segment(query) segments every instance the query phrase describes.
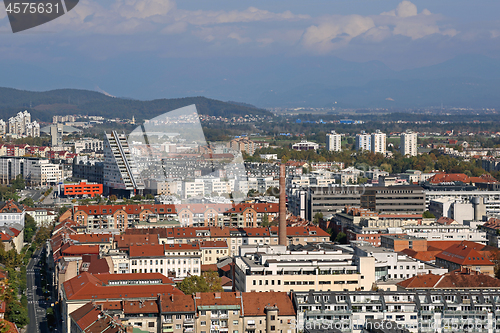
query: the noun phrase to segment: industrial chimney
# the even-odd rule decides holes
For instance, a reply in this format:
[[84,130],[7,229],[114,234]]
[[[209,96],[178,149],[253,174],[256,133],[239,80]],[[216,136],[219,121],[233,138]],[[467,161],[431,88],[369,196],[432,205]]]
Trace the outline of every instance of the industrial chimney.
[[285,164],[280,164],[279,185],[279,245],[287,245],[286,224],[286,168]]

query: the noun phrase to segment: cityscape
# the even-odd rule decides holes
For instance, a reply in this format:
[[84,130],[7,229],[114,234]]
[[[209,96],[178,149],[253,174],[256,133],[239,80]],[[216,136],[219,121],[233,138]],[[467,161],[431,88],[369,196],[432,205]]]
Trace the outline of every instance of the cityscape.
[[500,2],[453,0],[253,1],[101,0],[45,0],[23,3],[7,0],[0,7],[0,276],[0,333],[415,333],[500,332],[500,23]]

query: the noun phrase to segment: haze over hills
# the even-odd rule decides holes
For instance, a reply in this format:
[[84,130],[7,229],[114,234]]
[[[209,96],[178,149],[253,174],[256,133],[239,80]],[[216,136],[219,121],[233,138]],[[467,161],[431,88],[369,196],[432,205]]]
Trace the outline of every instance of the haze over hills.
[[191,97],[175,99],[160,99],[148,101],[144,101],[121,98],[110,97],[98,92],[74,89],[62,89],[43,92],[36,92],[20,90],[9,88],[0,88],[0,118],[7,119],[22,109],[30,109],[34,118],[43,121],[51,121],[53,115],[77,114],[83,114],[103,116],[111,118],[131,119],[133,115],[137,120],[153,118],[163,113],[192,104],[196,105],[199,114],[230,117],[249,114],[258,115],[269,115],[269,111],[246,105],[239,105],[233,102],[224,102],[203,97]]
[[361,63],[352,62],[329,56],[317,57],[312,62],[310,57],[282,57],[248,58],[235,60],[227,58],[211,58],[200,61],[193,59],[169,59],[155,60],[132,67],[126,65],[134,59],[125,58],[115,61],[108,60],[101,63],[99,68],[91,69],[78,76],[75,69],[72,75],[65,75],[62,69],[57,69],[12,62],[0,64],[0,69],[5,75],[0,76],[0,85],[30,90],[43,90],[71,87],[96,91],[98,86],[111,95],[146,100],[162,98],[180,98],[188,96],[205,96],[212,99],[237,101],[240,107],[247,103],[261,107],[290,107],[301,106],[322,107],[334,105],[349,108],[407,108],[437,106],[442,105],[452,107],[498,107],[500,103],[500,60],[477,55],[463,55],[436,65],[408,70],[396,71],[377,61]]

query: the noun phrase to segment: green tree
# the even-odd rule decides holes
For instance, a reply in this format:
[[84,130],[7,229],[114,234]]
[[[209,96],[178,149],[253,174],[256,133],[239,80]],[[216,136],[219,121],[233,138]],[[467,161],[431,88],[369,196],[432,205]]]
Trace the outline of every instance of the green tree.
[[188,296],[197,292],[219,292],[223,291],[220,280],[216,272],[212,271],[205,272],[200,276],[192,276],[184,278],[181,282],[177,283],[177,287]]
[[109,200],[113,202],[117,201],[117,196],[115,195],[110,195],[109,198]]
[[29,321],[28,316],[27,307],[23,307],[21,303],[19,301],[15,300],[11,300],[11,301],[7,303],[5,318],[9,321],[13,322],[19,327],[23,327],[27,325]]
[[315,214],[313,218],[313,223],[317,225],[322,221],[324,216],[323,215],[321,212],[319,212]]
[[146,200],[154,200],[154,198],[155,198],[153,194],[147,194],[145,197]]
[[34,202],[32,198],[30,197],[26,197],[28,198],[23,199],[20,203],[26,206],[30,207],[34,207]]
[[21,190],[25,189],[25,182],[21,174],[17,175],[15,179],[11,181],[11,187],[16,190]]
[[269,225],[269,218],[267,213],[264,213],[264,214],[262,218],[261,226],[266,227],[270,226]]
[[142,196],[138,194],[132,197],[133,200],[138,200],[136,201],[142,200]]
[[335,240],[335,242],[337,242],[341,244],[347,244],[347,235],[345,233],[341,232],[339,232],[336,237]]
[[435,218],[435,217],[431,212],[427,210],[428,211],[425,211],[422,215],[423,218]]
[[26,214],[25,222],[24,237],[24,242],[29,243],[31,243],[32,239],[35,234],[37,230],[37,226],[35,221],[33,217],[28,214]]

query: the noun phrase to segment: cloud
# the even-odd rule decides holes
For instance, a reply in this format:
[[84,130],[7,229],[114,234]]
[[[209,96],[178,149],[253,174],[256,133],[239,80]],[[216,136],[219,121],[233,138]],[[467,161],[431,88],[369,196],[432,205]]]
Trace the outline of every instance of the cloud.
[[380,15],[394,16],[401,17],[403,18],[406,17],[416,16],[417,14],[417,7],[411,2],[407,0],[405,0],[398,4],[397,8],[388,12],[385,12]]
[[322,24],[310,26],[305,32],[302,39],[302,43],[305,47],[314,49],[321,53],[325,53],[335,49],[346,45],[353,38],[360,35],[376,26],[371,18],[358,15],[349,15],[351,16],[337,17],[331,17],[327,19]]
[[309,19],[309,15],[295,15],[289,11],[286,11],[282,13],[274,13],[266,10],[262,10],[254,7],[250,7],[243,11],[233,10],[235,11],[190,11],[180,10],[176,12],[176,20],[186,22],[193,25],[206,25],[217,24],[240,23],[244,23],[262,21],[273,21],[296,20]]
[[113,6],[114,10],[115,10],[123,17],[128,19],[133,18],[137,18],[144,19],[149,17],[158,15],[163,16],[167,14],[171,11],[176,8],[176,3],[172,0],[117,0]]
[[332,16],[327,18],[323,18],[319,24],[310,26],[305,31],[302,37],[302,44],[305,49],[322,54],[348,47],[353,39],[367,43],[380,43],[387,39],[397,35],[408,37],[414,40],[423,38],[430,35],[437,34],[452,37],[458,33],[457,29],[440,27],[439,21],[443,19],[440,15],[435,15],[426,9],[419,13],[416,5],[406,0],[399,3],[397,7],[393,10],[388,12],[384,12],[379,15],[365,16],[356,15],[342,16]]

